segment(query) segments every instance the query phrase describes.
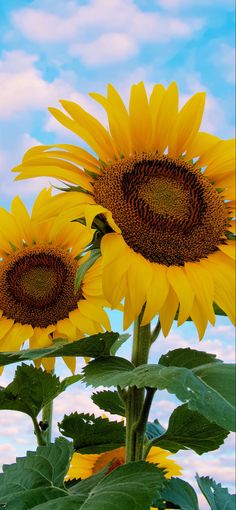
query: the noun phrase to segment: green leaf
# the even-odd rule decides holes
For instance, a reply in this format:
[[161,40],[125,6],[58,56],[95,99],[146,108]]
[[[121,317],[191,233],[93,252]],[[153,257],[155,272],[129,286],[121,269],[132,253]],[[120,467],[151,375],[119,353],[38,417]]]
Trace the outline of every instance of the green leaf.
[[124,342],[124,335],[119,336],[119,333],[111,332],[107,332],[94,335],[69,343],[62,339],[57,339],[52,346],[47,348],[24,350],[13,352],[0,352],[0,366],[2,366],[18,362],[37,359],[41,358],[69,356],[95,357],[110,355],[112,347],[121,337]]
[[114,357],[101,357],[88,363],[83,369],[84,379],[87,385],[91,385],[96,388],[96,387],[103,386],[109,387],[114,386],[119,386],[124,387],[128,385],[132,375],[133,369],[135,368],[133,364],[124,358],[118,357],[112,356]]
[[149,422],[147,424],[146,431],[146,435],[149,440],[155,439],[158,438],[163,435],[166,431],[162,425],[160,423],[158,419],[155,419],[153,423]]
[[61,423],[58,424],[60,432],[65,436],[73,439],[74,443],[74,448],[81,453],[99,453],[117,448],[125,444],[125,428],[122,422],[109,421],[107,418],[96,417],[93,415],[75,412],[67,416],[65,415]]
[[172,478],[166,482],[164,488],[161,492],[162,499],[167,501],[176,505],[183,510],[199,510],[198,501],[197,496],[193,488],[185,481],[179,478]]
[[152,464],[141,461],[126,464],[119,467],[113,471],[100,482],[92,491],[87,499],[81,507],[81,510],[127,510],[127,508],[132,508],[136,510],[150,510],[151,503],[154,496],[158,493],[164,484],[164,477],[162,471],[158,469]]
[[0,505],[4,505],[11,510],[22,510],[34,508],[38,504],[43,504],[50,499],[65,497],[67,494],[64,487],[63,481],[69,467],[69,462],[73,451],[72,446],[68,441],[63,438],[58,438],[55,443],[47,446],[38,447],[36,452],[27,452],[27,456],[16,459],[16,463],[11,465],[3,465],[3,472],[0,476]]
[[124,405],[117,391],[99,391],[101,392],[93,393],[91,397],[91,398],[94,403],[101,409],[112,414],[116,414],[121,416],[125,416],[125,410]]
[[27,414],[31,417],[36,417],[42,408],[43,407],[60,393],[61,384],[58,377],[35,367],[23,364],[22,366],[18,366],[16,370],[14,380],[5,388],[0,391],[0,409],[4,409],[20,411]]
[[61,393],[67,389],[70,386],[81,380],[82,376],[83,375],[77,374],[76,375],[70,376],[62,380],[60,384],[60,393]]
[[229,494],[228,490],[222,487],[220,483],[216,483],[212,478],[206,477],[200,477],[196,474],[196,479],[199,487],[201,491],[204,495],[208,502],[210,506],[211,510],[235,510],[236,504],[236,496]]
[[191,449],[200,455],[206,452],[216,450],[224,441],[228,434],[226,430],[214,423],[209,422],[206,418],[197,412],[189,410],[187,404],[184,404],[174,410],[169,420],[168,430],[161,436],[157,437],[155,441],[152,444],[168,450],[174,453],[178,452],[181,449]]
[[[128,507],[136,510],[150,510],[151,503],[154,496],[159,493],[164,484],[164,477],[162,471],[158,469],[152,464],[141,461],[139,462],[133,462],[119,467],[101,480],[91,491],[88,496],[83,494],[83,487],[81,487],[82,493],[75,496],[69,496],[68,498],[58,499],[48,503],[35,507],[34,510],[127,510]],[[81,504],[82,498],[84,498],[84,502]]]
[[82,264],[81,264],[77,270],[75,280],[75,291],[77,291],[78,290],[83,279],[85,274],[96,261],[100,256],[101,258],[101,253],[100,249],[93,249],[90,253],[90,255],[88,259]]
[[161,356],[159,360],[159,364],[165,366],[170,366],[190,368],[194,368],[201,365],[217,362],[221,362],[220,360],[216,359],[216,355],[188,348],[180,348],[168,352],[167,354]]
[[116,353],[123,344],[129,339],[130,335],[128,334],[121,334],[118,339],[115,341],[110,350],[110,354],[113,355],[117,354]]
[[208,420],[217,424],[226,430],[235,430],[235,409],[232,402],[233,396],[235,377],[235,370],[234,365],[219,363],[212,363],[191,369],[180,367],[165,367],[162,365],[144,365],[134,368],[132,364],[123,358],[115,357],[109,357],[105,358],[100,358],[91,362],[83,369],[85,382],[89,385],[96,387],[102,385],[107,387],[120,385],[122,389],[127,386],[136,386],[139,388],[149,387],[167,391],[176,395],[179,400],[187,403],[190,410],[199,412]]

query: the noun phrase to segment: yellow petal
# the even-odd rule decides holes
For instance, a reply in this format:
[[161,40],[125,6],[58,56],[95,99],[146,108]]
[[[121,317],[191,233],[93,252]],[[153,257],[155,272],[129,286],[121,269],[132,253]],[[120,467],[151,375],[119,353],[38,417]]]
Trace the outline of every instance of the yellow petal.
[[63,335],[64,336],[74,340],[77,339],[76,332],[77,332],[77,328],[73,325],[69,319],[70,318],[64,318],[66,319],[59,320],[56,325],[58,333]]
[[235,241],[233,240],[227,240],[227,242],[226,244],[222,244],[217,247],[223,252],[230,257],[235,260],[236,256],[236,248]]
[[234,139],[230,139],[228,140],[221,140],[216,144],[212,145],[207,151],[203,153],[197,162],[197,166],[200,167],[205,167],[205,166],[210,164],[215,161],[219,160],[219,158],[224,158],[226,153],[232,152],[235,151],[235,141]]
[[93,182],[93,178],[89,176],[82,170],[77,166],[64,160],[59,159],[55,158],[50,158],[42,156],[37,159],[33,159],[28,162],[15,167],[14,171],[21,172],[14,180],[21,180],[27,178],[34,178],[40,176],[45,176],[54,177],[63,181],[67,181],[80,186],[89,191],[93,191],[93,187],[91,182]]
[[87,301],[83,300],[82,300],[78,302],[79,311],[86,317],[90,319],[91,317],[98,323],[103,325],[106,331],[110,331],[111,329],[110,322],[108,317],[106,313],[102,308],[95,305]]
[[41,348],[50,346],[52,343],[52,339],[50,336],[52,332],[56,329],[56,325],[49,325],[49,326],[45,328],[35,327],[34,330],[33,335],[31,339],[31,348],[36,348],[41,347]]
[[207,270],[207,266],[204,268],[204,261],[202,260],[199,262],[186,262],[184,269],[196,297],[198,301],[204,309],[211,323],[214,324],[215,318],[213,307],[214,295],[214,287],[210,272]]
[[186,151],[185,159],[188,160],[195,158],[202,155],[212,147],[216,145],[220,140],[220,138],[211,134],[210,134],[203,132],[198,132],[192,142],[188,147]]
[[161,309],[167,297],[169,290],[169,283],[167,279],[167,270],[166,266],[158,264],[152,264],[152,279],[147,292],[146,304],[142,322],[143,325],[148,324]]
[[168,295],[164,304],[160,311],[159,316],[161,324],[162,329],[164,336],[167,336],[170,330],[172,325],[178,308],[179,302],[179,300],[177,296],[172,287],[170,287]]
[[0,320],[0,339],[1,339],[9,332],[12,327],[14,323],[14,320],[12,319],[7,319],[7,318],[3,316]]
[[108,132],[100,122],[94,117],[87,112],[79,105],[71,101],[65,100],[61,100],[60,102],[64,108],[75,121],[78,125],[82,125],[90,136],[92,132],[92,136],[97,144],[101,147],[102,152],[106,159],[104,160],[114,159],[114,149],[112,143],[111,138]]
[[132,86],[130,96],[130,103],[129,107],[130,115],[130,127],[132,143],[132,147],[134,151],[143,151],[147,150],[150,141],[151,135],[151,118],[147,95],[143,81],[138,84]]
[[98,156],[102,161],[107,161],[108,157],[107,153],[103,146],[97,140],[83,125],[77,122],[63,113],[59,110],[55,108],[49,108],[50,113],[63,125],[68,129],[75,133],[87,143]]
[[23,325],[19,323],[15,323],[2,339],[1,342],[1,351],[5,352],[8,351],[18,351],[24,342],[30,338],[33,334],[33,330],[32,326],[28,325]]
[[0,231],[3,236],[7,239],[9,243],[11,242],[18,247],[22,247],[22,243],[23,239],[22,238],[15,219],[14,216],[4,209],[5,208],[0,207]]
[[146,301],[147,297],[147,291],[149,287],[151,282],[152,274],[151,264],[147,261],[140,255],[134,252],[130,254],[131,262],[127,276],[128,291],[129,293],[131,306],[133,310],[135,319],[138,316],[142,308]]
[[207,261],[203,260],[204,267],[207,267],[208,272],[211,276],[214,281],[214,300],[225,312],[228,316],[230,318],[231,322],[235,324],[235,264],[233,260],[221,251],[219,251],[209,256]]
[[155,131],[155,135],[153,139],[153,149],[163,153],[168,144],[169,135],[171,131],[177,115],[178,111],[178,90],[177,86],[174,81],[167,89],[164,94],[161,103],[158,114]]
[[129,155],[131,151],[131,142],[129,124],[127,124],[127,111],[125,117],[122,110],[121,113],[117,107],[111,103],[108,98],[96,93],[91,93],[90,96],[102,105],[105,109],[108,117],[109,125],[110,132],[116,148],[116,152],[120,155]]
[[201,305],[196,297],[195,297],[190,315],[192,319],[196,326],[200,340],[202,339],[205,333],[205,331],[207,327],[208,321],[208,317],[204,308],[205,307]]
[[63,359],[65,363],[68,367],[70,371],[71,371],[73,375],[74,374],[76,369],[76,357],[74,356],[65,356],[67,357],[63,357]]
[[189,100],[183,107],[178,114],[171,134],[169,138],[168,147],[168,154],[177,157],[183,153],[193,141],[199,129],[202,119],[204,109],[205,99],[205,93],[197,93],[189,99]]
[[55,362],[55,358],[51,357],[52,358],[43,358],[41,359],[41,363],[46,371],[48,372],[52,372],[54,370]]
[[[152,143],[156,138],[156,133],[155,131],[159,112],[162,100],[164,96],[165,90],[162,84],[155,84],[153,88],[152,92],[150,96],[150,101],[149,101],[151,117],[152,121]],[[151,150],[155,150],[155,146],[151,146]]]
[[85,317],[78,309],[74,310],[69,313],[69,318],[72,323],[73,324],[83,332],[90,335],[96,334],[100,332],[103,332],[103,329],[97,325],[97,323],[90,318]]
[[180,302],[180,307],[178,319],[178,325],[183,324],[189,317],[193,302],[194,296],[193,290],[185,273],[183,267],[174,266],[170,266],[167,271],[167,277],[177,296]]
[[32,235],[31,222],[29,214],[25,206],[21,200],[17,195],[13,200],[11,206],[12,212],[22,238],[24,240],[25,240],[28,245],[32,243]]

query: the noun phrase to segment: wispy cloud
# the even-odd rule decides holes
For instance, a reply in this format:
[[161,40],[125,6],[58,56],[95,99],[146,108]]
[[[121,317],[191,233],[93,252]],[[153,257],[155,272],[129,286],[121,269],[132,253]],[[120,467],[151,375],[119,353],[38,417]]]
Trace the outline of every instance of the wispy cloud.
[[91,0],[85,6],[74,3],[72,8],[65,8],[64,15],[55,14],[45,10],[32,7],[15,10],[12,14],[12,24],[23,36],[31,41],[43,44],[67,44],[69,55],[78,56],[85,65],[93,66],[107,65],[131,58],[138,53],[139,46],[144,43],[166,43],[177,40],[192,38],[205,25],[202,17],[181,17],[155,9],[144,11],[132,0]]

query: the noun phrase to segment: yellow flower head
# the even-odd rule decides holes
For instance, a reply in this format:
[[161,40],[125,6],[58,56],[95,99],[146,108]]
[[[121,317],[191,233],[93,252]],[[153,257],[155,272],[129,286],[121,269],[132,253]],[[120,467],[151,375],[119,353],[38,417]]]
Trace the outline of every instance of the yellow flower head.
[[113,86],[108,85],[107,96],[94,93],[90,95],[105,108],[108,118],[109,130],[78,105],[70,101],[60,101],[66,113],[54,108],[49,109],[55,118],[87,143],[97,157],[84,149],[70,145],[35,147],[27,152],[22,163],[14,170],[20,172],[18,179],[47,175],[62,179],[77,186],[78,190],[56,196],[51,209],[51,215],[67,209],[61,216],[69,219],[84,216],[89,227],[97,215],[105,217],[112,231],[103,236],[101,247],[103,258],[103,290],[108,301],[114,308],[124,297],[124,328],[128,327],[146,303],[142,324],[147,324],[159,313],[163,334],[167,335],[179,308],[178,325],[183,324],[190,316],[196,325],[200,339],[204,334],[208,321],[215,323],[214,302],[225,311],[231,320],[235,321],[234,292],[234,241],[230,239],[232,230],[235,205],[234,188],[234,177],[235,145],[233,140],[222,140],[215,136],[199,131],[204,107],[205,93],[196,93],[179,111],[177,86],[174,82],[166,89],[160,84],[154,85],[149,99],[143,83],[131,87],[129,111],[125,106],[121,98]]
[[[102,293],[101,270],[101,260],[97,261],[86,273],[77,291],[75,291],[75,277],[77,269],[84,260],[84,256],[78,260],[86,246],[92,241],[94,231],[76,222],[63,224],[52,218],[46,218],[42,223],[35,219],[40,212],[41,208],[50,206],[51,196],[51,190],[43,190],[39,195],[34,204],[31,217],[19,197],[13,199],[11,213],[0,207],[0,351],[12,351],[20,349],[25,340],[29,339],[30,348],[44,347],[52,345],[54,338],[64,338],[70,341],[82,338],[84,334],[95,334],[110,329],[109,319],[101,306],[106,303]],[[66,357],[65,361],[73,371],[75,367],[75,358]],[[43,361],[43,365],[48,369],[53,368],[54,360],[50,358]]]
[[[125,446],[99,454],[82,454],[75,452],[72,457],[70,467],[65,479],[67,480],[78,479],[84,479],[97,473],[103,469],[107,464],[111,463],[109,468],[107,474],[120,465],[125,464]],[[174,460],[167,458],[171,453],[158,447],[152,447],[146,459],[147,462],[153,463],[165,470],[165,477],[170,478],[173,476],[177,476],[181,474],[181,469]]]

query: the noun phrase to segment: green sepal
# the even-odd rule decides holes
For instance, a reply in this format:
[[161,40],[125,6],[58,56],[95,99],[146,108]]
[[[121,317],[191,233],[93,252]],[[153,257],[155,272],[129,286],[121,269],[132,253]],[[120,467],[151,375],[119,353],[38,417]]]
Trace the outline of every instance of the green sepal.
[[75,278],[75,291],[77,292],[85,275],[85,274],[92,266],[101,255],[101,253],[100,249],[96,248],[91,251],[88,259],[82,264],[81,264],[77,270]]

